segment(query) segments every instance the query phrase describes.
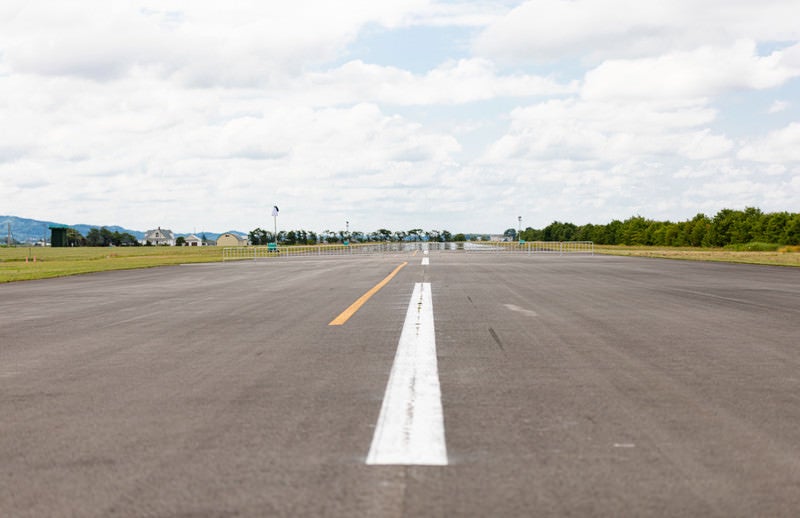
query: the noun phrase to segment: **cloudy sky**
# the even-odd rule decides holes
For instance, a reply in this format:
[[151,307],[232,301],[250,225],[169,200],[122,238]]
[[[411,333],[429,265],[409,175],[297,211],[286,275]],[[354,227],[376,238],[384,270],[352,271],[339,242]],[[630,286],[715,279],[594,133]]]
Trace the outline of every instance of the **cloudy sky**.
[[271,206],[278,204],[282,229],[339,230],[349,221],[351,230],[447,229],[453,232],[500,232],[518,224],[540,228],[555,220],[599,224],[636,215],[672,221],[729,208],[758,207],[765,211],[800,211],[800,7],[798,0],[533,0],[529,1],[345,0],[240,1],[104,0],[3,0],[0,4],[0,213],[72,224],[121,225],[138,231],[159,226],[180,232],[271,229]]

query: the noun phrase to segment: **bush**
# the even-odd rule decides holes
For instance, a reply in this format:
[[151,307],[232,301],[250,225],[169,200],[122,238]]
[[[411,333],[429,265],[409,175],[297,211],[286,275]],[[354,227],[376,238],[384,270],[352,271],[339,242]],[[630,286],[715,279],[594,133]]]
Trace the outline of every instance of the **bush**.
[[743,244],[733,244],[723,247],[727,250],[737,251],[758,252],[764,252],[777,251],[781,246],[777,244],[758,242],[750,242]]

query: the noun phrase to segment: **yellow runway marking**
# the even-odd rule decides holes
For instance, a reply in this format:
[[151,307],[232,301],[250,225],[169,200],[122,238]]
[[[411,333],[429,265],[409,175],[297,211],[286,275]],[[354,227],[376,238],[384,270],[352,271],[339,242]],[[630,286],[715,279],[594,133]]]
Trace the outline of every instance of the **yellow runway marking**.
[[396,276],[399,271],[409,263],[403,262],[392,272],[385,278],[359,298],[338,316],[328,324],[331,326],[338,326],[342,325],[346,322],[376,293]]

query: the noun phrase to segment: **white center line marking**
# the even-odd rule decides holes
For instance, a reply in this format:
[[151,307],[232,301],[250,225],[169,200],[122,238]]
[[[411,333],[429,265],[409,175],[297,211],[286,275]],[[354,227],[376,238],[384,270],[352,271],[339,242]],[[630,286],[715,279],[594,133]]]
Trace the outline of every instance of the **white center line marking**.
[[366,463],[370,465],[448,465],[435,342],[434,318],[430,283],[416,283],[411,299],[384,397],[381,410]]
[[429,265],[429,257],[424,257],[422,260],[421,265]]

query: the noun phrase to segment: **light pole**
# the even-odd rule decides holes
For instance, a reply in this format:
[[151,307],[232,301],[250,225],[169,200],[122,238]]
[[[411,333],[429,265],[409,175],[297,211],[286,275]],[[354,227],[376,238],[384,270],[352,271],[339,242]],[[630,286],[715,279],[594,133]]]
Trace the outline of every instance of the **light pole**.
[[518,216],[518,231],[517,238],[520,243],[522,242],[521,231],[521,224],[522,216]]
[[346,222],[345,243],[343,244],[349,245],[349,221],[346,221]]
[[277,238],[278,240],[277,227],[277,218],[279,211],[278,206],[274,204],[272,214],[274,221],[274,235],[275,247],[277,250],[278,243]]

